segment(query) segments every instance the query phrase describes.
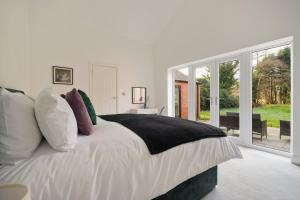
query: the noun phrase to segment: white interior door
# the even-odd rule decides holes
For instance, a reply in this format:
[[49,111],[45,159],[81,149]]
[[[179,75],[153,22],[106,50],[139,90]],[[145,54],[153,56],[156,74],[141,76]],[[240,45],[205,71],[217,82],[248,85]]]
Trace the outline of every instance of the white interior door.
[[104,66],[93,65],[92,67],[91,78],[91,90],[93,102],[95,109],[97,114],[101,115],[110,114],[116,114],[117,112],[117,68]]

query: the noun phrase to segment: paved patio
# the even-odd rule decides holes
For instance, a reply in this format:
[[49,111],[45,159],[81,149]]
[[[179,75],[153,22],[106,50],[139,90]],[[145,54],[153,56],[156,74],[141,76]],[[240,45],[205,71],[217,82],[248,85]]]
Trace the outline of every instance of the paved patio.
[[[267,138],[265,137],[264,136],[261,142],[260,137],[261,136],[253,134],[253,144],[256,145],[266,147],[289,152],[290,150],[290,137],[288,136],[282,136],[281,140],[280,137],[279,128],[269,127],[267,129]],[[239,131],[237,130],[233,131],[231,130],[227,132],[228,135],[235,136],[239,137]]]
[[[253,144],[256,145],[265,147],[279,150],[289,152],[290,150],[290,137],[288,136],[282,136],[280,140],[280,129],[278,128],[271,127],[267,127],[267,138],[264,136],[261,142],[260,137],[260,135],[253,134]],[[225,127],[221,127],[227,135],[239,137],[240,131],[238,130],[231,130],[227,132]],[[209,121],[201,121],[204,123],[208,123],[209,125]]]

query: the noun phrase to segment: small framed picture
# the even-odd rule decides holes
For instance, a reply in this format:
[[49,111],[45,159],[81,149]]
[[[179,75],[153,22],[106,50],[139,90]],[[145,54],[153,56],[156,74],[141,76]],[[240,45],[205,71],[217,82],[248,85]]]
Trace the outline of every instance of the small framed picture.
[[73,68],[71,68],[65,67],[53,66],[53,84],[58,84],[73,85]]
[[132,104],[145,104],[146,100],[146,88],[144,87],[132,87]]

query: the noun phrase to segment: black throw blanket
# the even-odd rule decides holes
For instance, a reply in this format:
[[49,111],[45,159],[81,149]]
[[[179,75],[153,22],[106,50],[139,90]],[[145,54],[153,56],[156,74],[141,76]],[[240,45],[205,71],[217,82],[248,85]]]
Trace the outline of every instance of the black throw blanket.
[[222,130],[213,126],[207,124],[176,118],[161,116],[157,115],[135,114],[118,114],[114,115],[104,115],[100,116],[102,119],[119,123],[124,126],[136,133],[140,137],[144,140],[151,154],[157,154],[174,147],[182,144],[202,139],[214,137],[225,137],[226,135]]

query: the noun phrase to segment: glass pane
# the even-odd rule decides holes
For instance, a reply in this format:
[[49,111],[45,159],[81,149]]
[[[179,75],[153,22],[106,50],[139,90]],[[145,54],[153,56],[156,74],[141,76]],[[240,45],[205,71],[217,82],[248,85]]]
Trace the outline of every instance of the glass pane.
[[219,64],[219,110],[220,108],[219,117],[219,125],[228,135],[235,136],[239,136],[239,123],[240,119],[239,108],[240,81],[240,65],[238,60],[234,60]]
[[196,120],[202,122],[206,123],[210,123],[211,116],[210,109],[210,88],[211,76],[210,72],[209,67],[200,67],[195,70],[196,91],[195,89],[196,99],[196,108],[195,106],[196,112]]
[[184,119],[188,119],[188,92],[189,88],[188,84],[189,72],[188,68],[181,68],[183,69],[174,70],[175,88],[175,110],[175,117],[179,117]]
[[180,117],[181,115],[181,105],[180,107],[181,103],[181,86],[179,85],[175,85],[175,117]]
[[291,81],[290,46],[287,45],[255,52],[252,55],[253,58],[252,63],[252,105],[253,109],[252,126],[253,144],[265,147],[286,151],[290,151],[290,142],[291,108],[290,104],[291,100]]

